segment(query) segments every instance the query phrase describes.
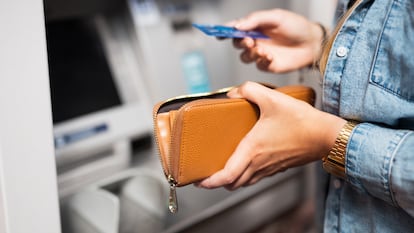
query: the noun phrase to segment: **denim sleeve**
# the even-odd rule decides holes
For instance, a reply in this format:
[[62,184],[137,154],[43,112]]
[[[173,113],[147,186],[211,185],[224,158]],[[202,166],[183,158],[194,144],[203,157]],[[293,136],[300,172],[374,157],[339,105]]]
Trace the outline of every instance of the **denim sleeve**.
[[391,129],[368,123],[360,123],[353,131],[347,147],[346,164],[346,168],[347,178],[350,183],[360,190],[385,201],[395,206],[399,206],[412,216],[414,217],[414,132],[409,130],[401,130]]

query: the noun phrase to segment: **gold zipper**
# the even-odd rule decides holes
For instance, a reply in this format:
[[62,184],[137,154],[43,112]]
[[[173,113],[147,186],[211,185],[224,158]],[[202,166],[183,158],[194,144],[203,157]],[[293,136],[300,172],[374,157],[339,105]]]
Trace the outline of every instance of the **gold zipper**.
[[170,185],[170,189],[168,203],[168,208],[171,213],[176,213],[178,210],[178,203],[176,191],[176,186],[177,184],[173,177],[170,174],[168,177],[168,181]]
[[[177,183],[174,179],[171,174],[171,162],[167,160],[167,166],[169,167],[165,167],[163,162],[162,159],[159,141],[158,136],[157,137],[158,133],[157,127],[154,127],[154,135],[157,146],[158,153],[158,157],[160,162],[161,163],[164,174],[170,186],[169,189],[170,189],[168,201],[168,209],[169,209],[171,213],[176,213],[178,210],[178,205],[176,191],[176,187]],[[154,107],[153,118],[154,125],[158,124],[157,123],[157,115],[158,111],[162,105],[166,103],[167,102],[163,102]],[[168,160],[170,160],[169,154],[168,156]]]
[[[169,173],[169,168],[166,168],[162,160],[160,146],[159,146],[160,144],[158,136],[158,128],[156,127],[153,127],[155,141],[157,145],[158,157],[163,169],[164,174],[167,179],[168,179]],[[157,114],[160,108],[164,103],[159,103],[154,107],[153,114],[153,122],[154,126],[157,124]],[[169,160],[168,162],[168,167],[169,165]]]

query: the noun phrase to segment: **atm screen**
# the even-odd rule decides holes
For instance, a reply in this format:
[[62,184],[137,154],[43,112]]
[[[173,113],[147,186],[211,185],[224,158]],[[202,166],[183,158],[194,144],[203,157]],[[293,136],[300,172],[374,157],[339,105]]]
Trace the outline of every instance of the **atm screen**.
[[100,39],[96,29],[88,19],[76,19],[47,22],[46,25],[49,71],[53,118],[53,123],[57,123],[105,109],[120,105],[121,99],[118,92]]

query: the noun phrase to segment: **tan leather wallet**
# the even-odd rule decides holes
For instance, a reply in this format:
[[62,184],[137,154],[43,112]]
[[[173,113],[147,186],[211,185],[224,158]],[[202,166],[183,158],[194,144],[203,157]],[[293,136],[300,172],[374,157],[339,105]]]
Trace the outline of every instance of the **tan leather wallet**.
[[[225,94],[232,88],[225,88],[214,92],[176,97],[162,102],[154,106],[153,114],[154,118],[154,133],[160,156],[161,163],[166,177],[170,185],[170,194],[169,207],[171,212],[177,212],[175,187],[183,186],[198,181],[211,175],[222,168],[241,140],[255,124],[260,114],[256,105],[244,99],[230,99]],[[297,85],[274,88],[276,90],[314,105],[315,91],[309,87]]]

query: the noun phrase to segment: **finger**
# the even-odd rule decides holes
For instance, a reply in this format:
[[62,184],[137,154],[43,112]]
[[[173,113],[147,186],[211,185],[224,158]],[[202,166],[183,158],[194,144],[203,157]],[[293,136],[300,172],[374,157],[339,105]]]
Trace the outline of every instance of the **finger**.
[[[241,158],[245,162],[243,166],[244,169],[242,173],[238,175],[237,179],[229,179],[227,185],[224,186],[230,190],[234,190],[242,186],[251,179],[251,178],[260,167],[261,162],[259,160],[259,165],[252,160],[259,148],[256,145],[256,135],[252,136],[252,131],[250,131],[240,142],[236,148],[231,158],[236,166],[240,161]],[[231,170],[231,166],[229,162],[229,167]]]
[[233,26],[236,28],[240,30],[251,30],[264,26],[272,25],[273,27],[277,27],[279,24],[281,18],[279,15],[279,10],[275,9],[277,10],[272,10],[258,11],[251,14],[244,18],[239,19],[237,23]]
[[248,38],[237,38],[233,39],[233,45],[235,48],[242,49],[250,49],[254,47],[255,45],[255,40],[251,38],[247,37]]
[[240,38],[235,38],[232,40],[233,46],[234,47],[238,49],[243,49],[244,47],[242,45],[242,40],[244,39]]
[[225,188],[232,191],[237,189],[241,187],[246,185],[246,183],[250,181],[254,173],[253,169],[252,169],[248,167],[244,173],[237,179],[232,183],[224,187],[227,187]]
[[238,23],[239,23],[240,19],[237,19],[230,21],[224,24],[224,26],[233,27]]
[[238,95],[239,97],[247,99],[252,102],[258,104],[260,107],[259,103],[261,103],[263,99],[267,99],[273,95],[277,94],[279,94],[272,89],[271,89],[255,82],[252,82],[248,81],[238,87],[237,89],[233,90],[233,92],[237,92],[237,94],[233,93],[230,95]]
[[284,169],[280,169],[277,165],[273,165],[275,166],[268,167],[264,169],[258,171],[251,176],[251,179],[246,182],[245,182],[243,186],[247,186],[252,185],[258,182],[264,178],[270,176],[271,176],[278,172],[282,172],[283,170]]
[[259,70],[266,71],[270,71],[270,65],[272,64],[273,60],[271,57],[261,57],[256,60],[256,65]]
[[211,176],[200,182],[199,186],[210,189],[229,185],[233,183],[240,177],[241,177],[249,165],[251,160],[249,155],[253,152],[252,149],[253,148],[250,143],[245,143],[246,136],[239,144],[233,154],[226,163],[225,167]]
[[218,188],[224,186],[226,186],[232,183],[236,180],[237,180],[239,176],[243,173],[244,169],[241,165],[243,165],[240,163],[239,165],[240,169],[234,168],[231,169],[227,167],[227,166],[223,169],[217,172],[211,176],[205,179],[198,183],[198,187],[200,187],[210,189]]
[[257,46],[255,49],[255,51],[257,54],[256,65],[259,70],[265,71],[269,71],[269,67],[273,61],[273,57],[272,54],[268,53],[261,47]]
[[[243,186],[249,185],[254,179],[255,183],[263,177],[272,174],[276,170],[278,165],[273,163],[271,159],[271,154],[264,152],[259,149],[255,149],[252,155],[252,160],[246,170],[241,177],[240,177],[233,183],[226,188],[233,190]],[[255,139],[261,141],[255,134]]]
[[223,37],[216,37],[217,40],[225,40],[229,38]]
[[[224,26],[233,27],[237,24],[239,20],[237,19],[235,20],[233,20],[223,24]],[[225,40],[230,38],[224,37],[216,37],[217,40]]]
[[242,98],[244,97],[240,95],[237,89],[238,89],[237,87],[232,89],[228,92],[227,91],[227,96],[230,98]]
[[244,50],[240,55],[240,57],[241,61],[248,64],[249,63],[255,62],[257,58],[257,54],[253,51],[249,50]]

